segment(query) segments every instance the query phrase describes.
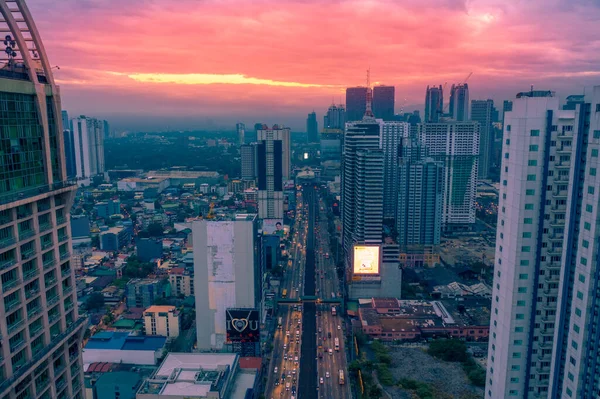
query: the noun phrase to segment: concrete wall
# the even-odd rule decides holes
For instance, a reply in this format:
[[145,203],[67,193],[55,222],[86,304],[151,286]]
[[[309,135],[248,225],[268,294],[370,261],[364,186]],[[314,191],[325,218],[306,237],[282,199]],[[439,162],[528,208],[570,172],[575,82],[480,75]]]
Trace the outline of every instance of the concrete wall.
[[122,363],[141,365],[155,365],[158,357],[158,354],[154,351],[133,351],[110,349],[83,349],[83,363],[86,364],[97,362]]

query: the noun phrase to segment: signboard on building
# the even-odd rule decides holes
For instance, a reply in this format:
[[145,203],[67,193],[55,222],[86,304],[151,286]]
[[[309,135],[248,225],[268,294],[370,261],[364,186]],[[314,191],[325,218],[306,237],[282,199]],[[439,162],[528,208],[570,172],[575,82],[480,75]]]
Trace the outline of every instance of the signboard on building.
[[380,246],[376,245],[355,245],[353,252],[353,275],[375,275],[379,274],[380,264]]
[[283,236],[284,232],[283,219],[263,219],[263,224],[262,228],[263,234],[275,234],[281,236]]
[[226,310],[226,326],[227,342],[260,342],[260,323],[258,310],[250,308],[234,308]]

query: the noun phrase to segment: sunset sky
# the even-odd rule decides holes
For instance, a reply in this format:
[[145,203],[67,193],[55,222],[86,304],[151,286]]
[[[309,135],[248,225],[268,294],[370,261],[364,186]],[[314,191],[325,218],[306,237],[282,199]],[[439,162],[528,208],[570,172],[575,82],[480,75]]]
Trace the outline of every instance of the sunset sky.
[[344,88],[365,84],[366,68],[371,67],[372,82],[396,86],[396,113],[404,103],[408,110],[423,107],[426,85],[460,82],[472,71],[469,83],[472,99],[493,98],[498,103],[533,84],[536,88],[556,90],[561,96],[583,92],[584,87],[600,83],[600,3],[596,0],[396,0],[340,0],[324,1],[248,0],[27,0],[41,34],[51,63],[60,66],[54,77],[61,86],[63,107],[73,115],[82,114],[106,118],[118,129],[147,130],[229,127],[239,120],[251,125],[255,122],[281,123],[303,132],[307,113],[316,110],[320,127],[323,113],[331,102],[344,102]]

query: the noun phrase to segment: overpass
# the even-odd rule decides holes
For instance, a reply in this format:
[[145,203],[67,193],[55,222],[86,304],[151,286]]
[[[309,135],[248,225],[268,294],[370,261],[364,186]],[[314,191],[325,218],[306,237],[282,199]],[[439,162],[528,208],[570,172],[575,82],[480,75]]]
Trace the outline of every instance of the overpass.
[[277,305],[295,305],[307,303],[314,303],[318,306],[319,304],[328,305],[332,304],[336,304],[340,306],[340,311],[343,311],[343,299],[339,298],[332,298],[326,299],[320,298],[316,296],[301,296],[298,298],[282,298],[278,297],[276,300]]

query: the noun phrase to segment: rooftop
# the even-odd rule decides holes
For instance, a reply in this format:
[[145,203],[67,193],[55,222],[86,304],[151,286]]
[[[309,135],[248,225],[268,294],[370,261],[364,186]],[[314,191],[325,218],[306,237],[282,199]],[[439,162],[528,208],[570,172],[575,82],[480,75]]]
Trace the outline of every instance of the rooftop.
[[114,332],[104,331],[98,333],[90,338],[85,346],[85,350],[93,349],[106,350],[133,350],[154,351],[163,348],[167,338],[159,336],[132,336],[125,332]]
[[163,305],[161,306],[157,305],[153,305],[146,309],[145,312],[150,313],[166,312],[175,311],[177,307],[170,305]]

